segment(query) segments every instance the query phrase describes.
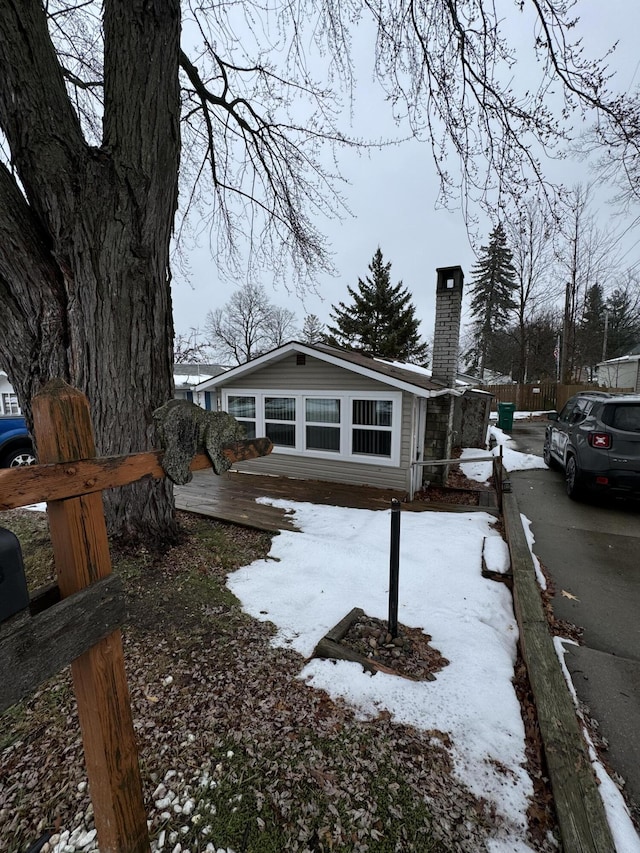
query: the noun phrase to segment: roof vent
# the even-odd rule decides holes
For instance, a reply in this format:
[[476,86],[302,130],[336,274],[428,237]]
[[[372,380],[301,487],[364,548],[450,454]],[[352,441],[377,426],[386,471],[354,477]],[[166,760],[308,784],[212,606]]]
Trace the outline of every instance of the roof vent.
[[306,363],[306,355],[303,353],[297,353],[296,356],[296,365],[300,365],[304,366]]

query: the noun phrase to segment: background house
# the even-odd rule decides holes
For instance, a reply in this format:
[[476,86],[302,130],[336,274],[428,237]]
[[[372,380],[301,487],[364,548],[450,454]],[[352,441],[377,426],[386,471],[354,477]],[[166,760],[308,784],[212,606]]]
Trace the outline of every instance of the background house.
[[199,384],[225,371],[226,368],[218,364],[182,363],[173,365],[174,390],[174,398],[187,400],[195,403],[208,410],[212,408],[210,392],[203,392],[200,396],[195,389]]
[[[174,364],[173,373],[175,390],[174,397],[178,399],[184,399],[198,403],[202,408],[211,409],[211,395],[205,392],[199,397],[195,390],[198,384],[227,370],[224,366],[217,364]],[[0,415],[21,414],[17,396],[12,387],[5,372],[0,371]]]
[[[436,312],[432,370],[388,361],[320,344],[313,345],[292,341],[245,364],[228,369],[218,364],[174,364],[175,397],[190,400],[203,408],[228,411],[243,423],[248,437],[265,435],[274,442],[272,455],[252,461],[246,470],[302,478],[358,484],[405,490],[410,497],[428,481],[437,482],[446,476],[446,467],[428,465],[429,460],[450,459],[453,446],[485,446],[491,395],[471,387],[457,372],[463,275],[460,266],[437,269]],[[0,399],[4,408],[17,408],[17,400],[5,375],[0,374]]]
[[640,392],[640,344],[624,356],[600,362],[597,366],[597,378],[599,385],[611,388],[625,388]]
[[4,371],[0,371],[0,415],[15,415],[21,413],[17,396],[8,379],[7,375]]

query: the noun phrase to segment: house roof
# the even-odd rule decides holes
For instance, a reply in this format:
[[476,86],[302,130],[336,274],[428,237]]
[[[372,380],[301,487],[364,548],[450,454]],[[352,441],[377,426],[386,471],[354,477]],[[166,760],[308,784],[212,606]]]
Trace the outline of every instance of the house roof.
[[626,362],[636,362],[640,360],[640,346],[635,348],[628,354],[617,358],[611,359],[598,363],[596,367],[605,367],[609,365],[619,365]]
[[176,389],[190,389],[202,382],[220,374],[224,372],[226,368],[218,364],[190,363],[173,364],[173,369],[174,385]]
[[[406,364],[399,362],[393,362],[383,359],[375,358],[374,361],[379,361],[383,364],[389,364],[395,367],[414,373],[420,374],[432,380],[432,369],[411,364]],[[458,372],[455,381],[456,387],[464,386],[465,389],[471,388],[475,385],[481,384],[479,380],[473,377]]]
[[405,365],[372,358],[361,353],[343,350],[323,344],[309,344],[293,341],[266,353],[244,364],[230,369],[224,373],[202,382],[197,386],[197,390],[202,391],[232,383],[236,378],[245,377],[267,365],[275,363],[293,353],[306,355],[340,367],[422,397],[429,397],[452,393],[456,395],[463,393],[463,389],[450,389],[440,382],[432,379],[425,370],[412,365]]

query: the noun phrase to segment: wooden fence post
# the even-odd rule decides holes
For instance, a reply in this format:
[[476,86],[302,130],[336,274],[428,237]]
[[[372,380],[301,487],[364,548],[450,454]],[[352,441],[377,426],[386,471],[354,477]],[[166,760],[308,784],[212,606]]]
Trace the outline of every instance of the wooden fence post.
[[[150,849],[141,782],[120,631],[116,630],[73,661],[71,668],[82,734],[90,791],[101,853],[147,853]],[[111,564],[101,492],[91,494],[48,502],[49,522],[59,589],[64,598],[111,574]],[[88,401],[82,393],[58,379],[47,385],[32,401],[35,433],[40,463],[67,462],[95,458],[96,453]]]

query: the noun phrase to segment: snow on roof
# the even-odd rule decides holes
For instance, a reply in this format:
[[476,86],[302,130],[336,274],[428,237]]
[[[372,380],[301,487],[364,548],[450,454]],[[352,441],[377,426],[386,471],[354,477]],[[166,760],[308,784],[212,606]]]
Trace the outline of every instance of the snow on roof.
[[191,388],[196,385],[222,373],[228,368],[218,364],[173,364],[173,373],[174,385],[176,389],[180,389]]
[[619,364],[625,362],[631,362],[640,360],[640,354],[628,354],[617,358],[609,359],[605,361],[598,363],[597,367],[605,367],[609,365]]
[[[376,358],[372,360],[390,365],[394,367],[416,373],[424,376],[430,379],[432,378],[432,369],[408,363],[391,361],[386,359]],[[471,383],[456,377],[456,385],[467,387],[471,387]]]

